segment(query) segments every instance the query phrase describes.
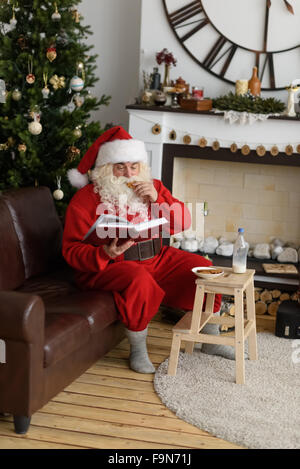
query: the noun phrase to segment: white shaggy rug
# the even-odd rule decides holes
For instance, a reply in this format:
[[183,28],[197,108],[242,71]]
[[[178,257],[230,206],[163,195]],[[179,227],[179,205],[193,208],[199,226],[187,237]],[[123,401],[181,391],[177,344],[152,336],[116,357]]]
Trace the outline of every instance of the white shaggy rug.
[[207,355],[195,350],[192,355],[180,352],[176,377],[167,376],[168,358],[158,367],[154,379],[154,387],[162,402],[180,418],[218,437],[247,448],[256,449],[293,449],[300,448],[300,340],[291,340],[277,337],[270,333],[259,333],[257,336],[259,361],[245,361],[246,385],[236,385],[235,380],[235,362],[221,357]]

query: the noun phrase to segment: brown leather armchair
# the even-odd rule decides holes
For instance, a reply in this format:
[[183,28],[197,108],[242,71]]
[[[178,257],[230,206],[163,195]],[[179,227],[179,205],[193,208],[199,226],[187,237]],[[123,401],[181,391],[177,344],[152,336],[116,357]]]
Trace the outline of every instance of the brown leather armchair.
[[61,255],[62,225],[55,209],[52,196],[48,188],[26,188],[8,191],[0,195],[0,335],[1,342],[0,353],[0,414],[10,413],[14,416],[15,431],[22,434],[27,432],[32,415],[79,376],[96,361],[119,343],[124,336],[124,328],[118,317],[112,294],[105,292],[87,292],[79,291],[72,282],[72,271],[64,262]]

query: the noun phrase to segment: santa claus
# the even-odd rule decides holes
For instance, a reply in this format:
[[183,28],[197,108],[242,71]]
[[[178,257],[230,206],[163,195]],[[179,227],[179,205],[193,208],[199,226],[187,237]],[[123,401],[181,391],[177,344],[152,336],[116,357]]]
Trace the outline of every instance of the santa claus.
[[[63,239],[63,256],[75,272],[75,280],[79,288],[86,290],[103,290],[112,292],[120,319],[124,323],[127,337],[130,343],[130,367],[138,373],[153,373],[155,369],[148,356],[146,342],[148,324],[158,310],[161,303],[170,307],[186,310],[193,309],[195,289],[195,277],[191,270],[195,266],[210,266],[212,262],[198,255],[179,250],[162,244],[161,234],[156,233],[146,238],[125,239],[121,242],[117,238],[107,239],[105,243],[96,246],[83,243],[82,240],[103,210],[121,216],[134,223],[156,216],[164,216],[168,221],[168,233],[171,235],[189,228],[191,221],[190,213],[184,203],[174,198],[168,189],[158,180],[152,179],[144,143],[134,139],[121,127],[117,126],[110,129],[101,135],[89,149],[76,169],[69,170],[68,176],[71,184],[80,189],[73,197],[67,209]],[[227,347],[208,344],[203,344],[202,351],[206,353],[217,353],[229,358],[234,358],[234,352]],[[221,295],[216,295],[214,309],[215,313],[220,310]],[[206,333],[217,334],[216,325],[209,324]],[[90,174],[91,183],[86,173],[94,167]]]

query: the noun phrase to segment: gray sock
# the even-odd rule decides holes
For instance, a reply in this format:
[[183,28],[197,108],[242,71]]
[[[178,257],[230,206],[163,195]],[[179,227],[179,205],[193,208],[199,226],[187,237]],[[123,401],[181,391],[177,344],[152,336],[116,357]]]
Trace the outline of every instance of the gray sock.
[[[231,360],[235,360],[235,348],[231,346],[225,345],[215,344],[211,344],[203,343],[201,349],[202,353],[208,354],[211,355],[217,355]],[[220,335],[219,325],[217,324],[211,324],[207,323],[204,327],[201,332],[211,335]]]
[[155,369],[148,356],[146,341],[147,334],[148,328],[141,331],[133,331],[126,329],[125,330],[127,336],[130,344],[130,354],[129,358],[130,364],[130,368],[135,371],[139,373],[154,373]]

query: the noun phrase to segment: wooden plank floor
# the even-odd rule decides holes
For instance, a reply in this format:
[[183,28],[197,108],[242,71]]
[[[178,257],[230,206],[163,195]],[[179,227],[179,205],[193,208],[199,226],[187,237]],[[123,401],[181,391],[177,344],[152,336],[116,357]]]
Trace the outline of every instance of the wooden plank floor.
[[[115,449],[232,449],[240,447],[215,437],[180,419],[162,404],[153,387],[153,375],[135,373],[128,368],[128,356],[129,346],[126,339],[121,343],[33,416],[29,431],[25,436],[16,435],[13,430],[12,417],[0,417],[0,449],[73,449],[78,448]],[[165,323],[158,315],[149,325],[148,347],[151,360],[157,366],[169,356],[172,325]]]

